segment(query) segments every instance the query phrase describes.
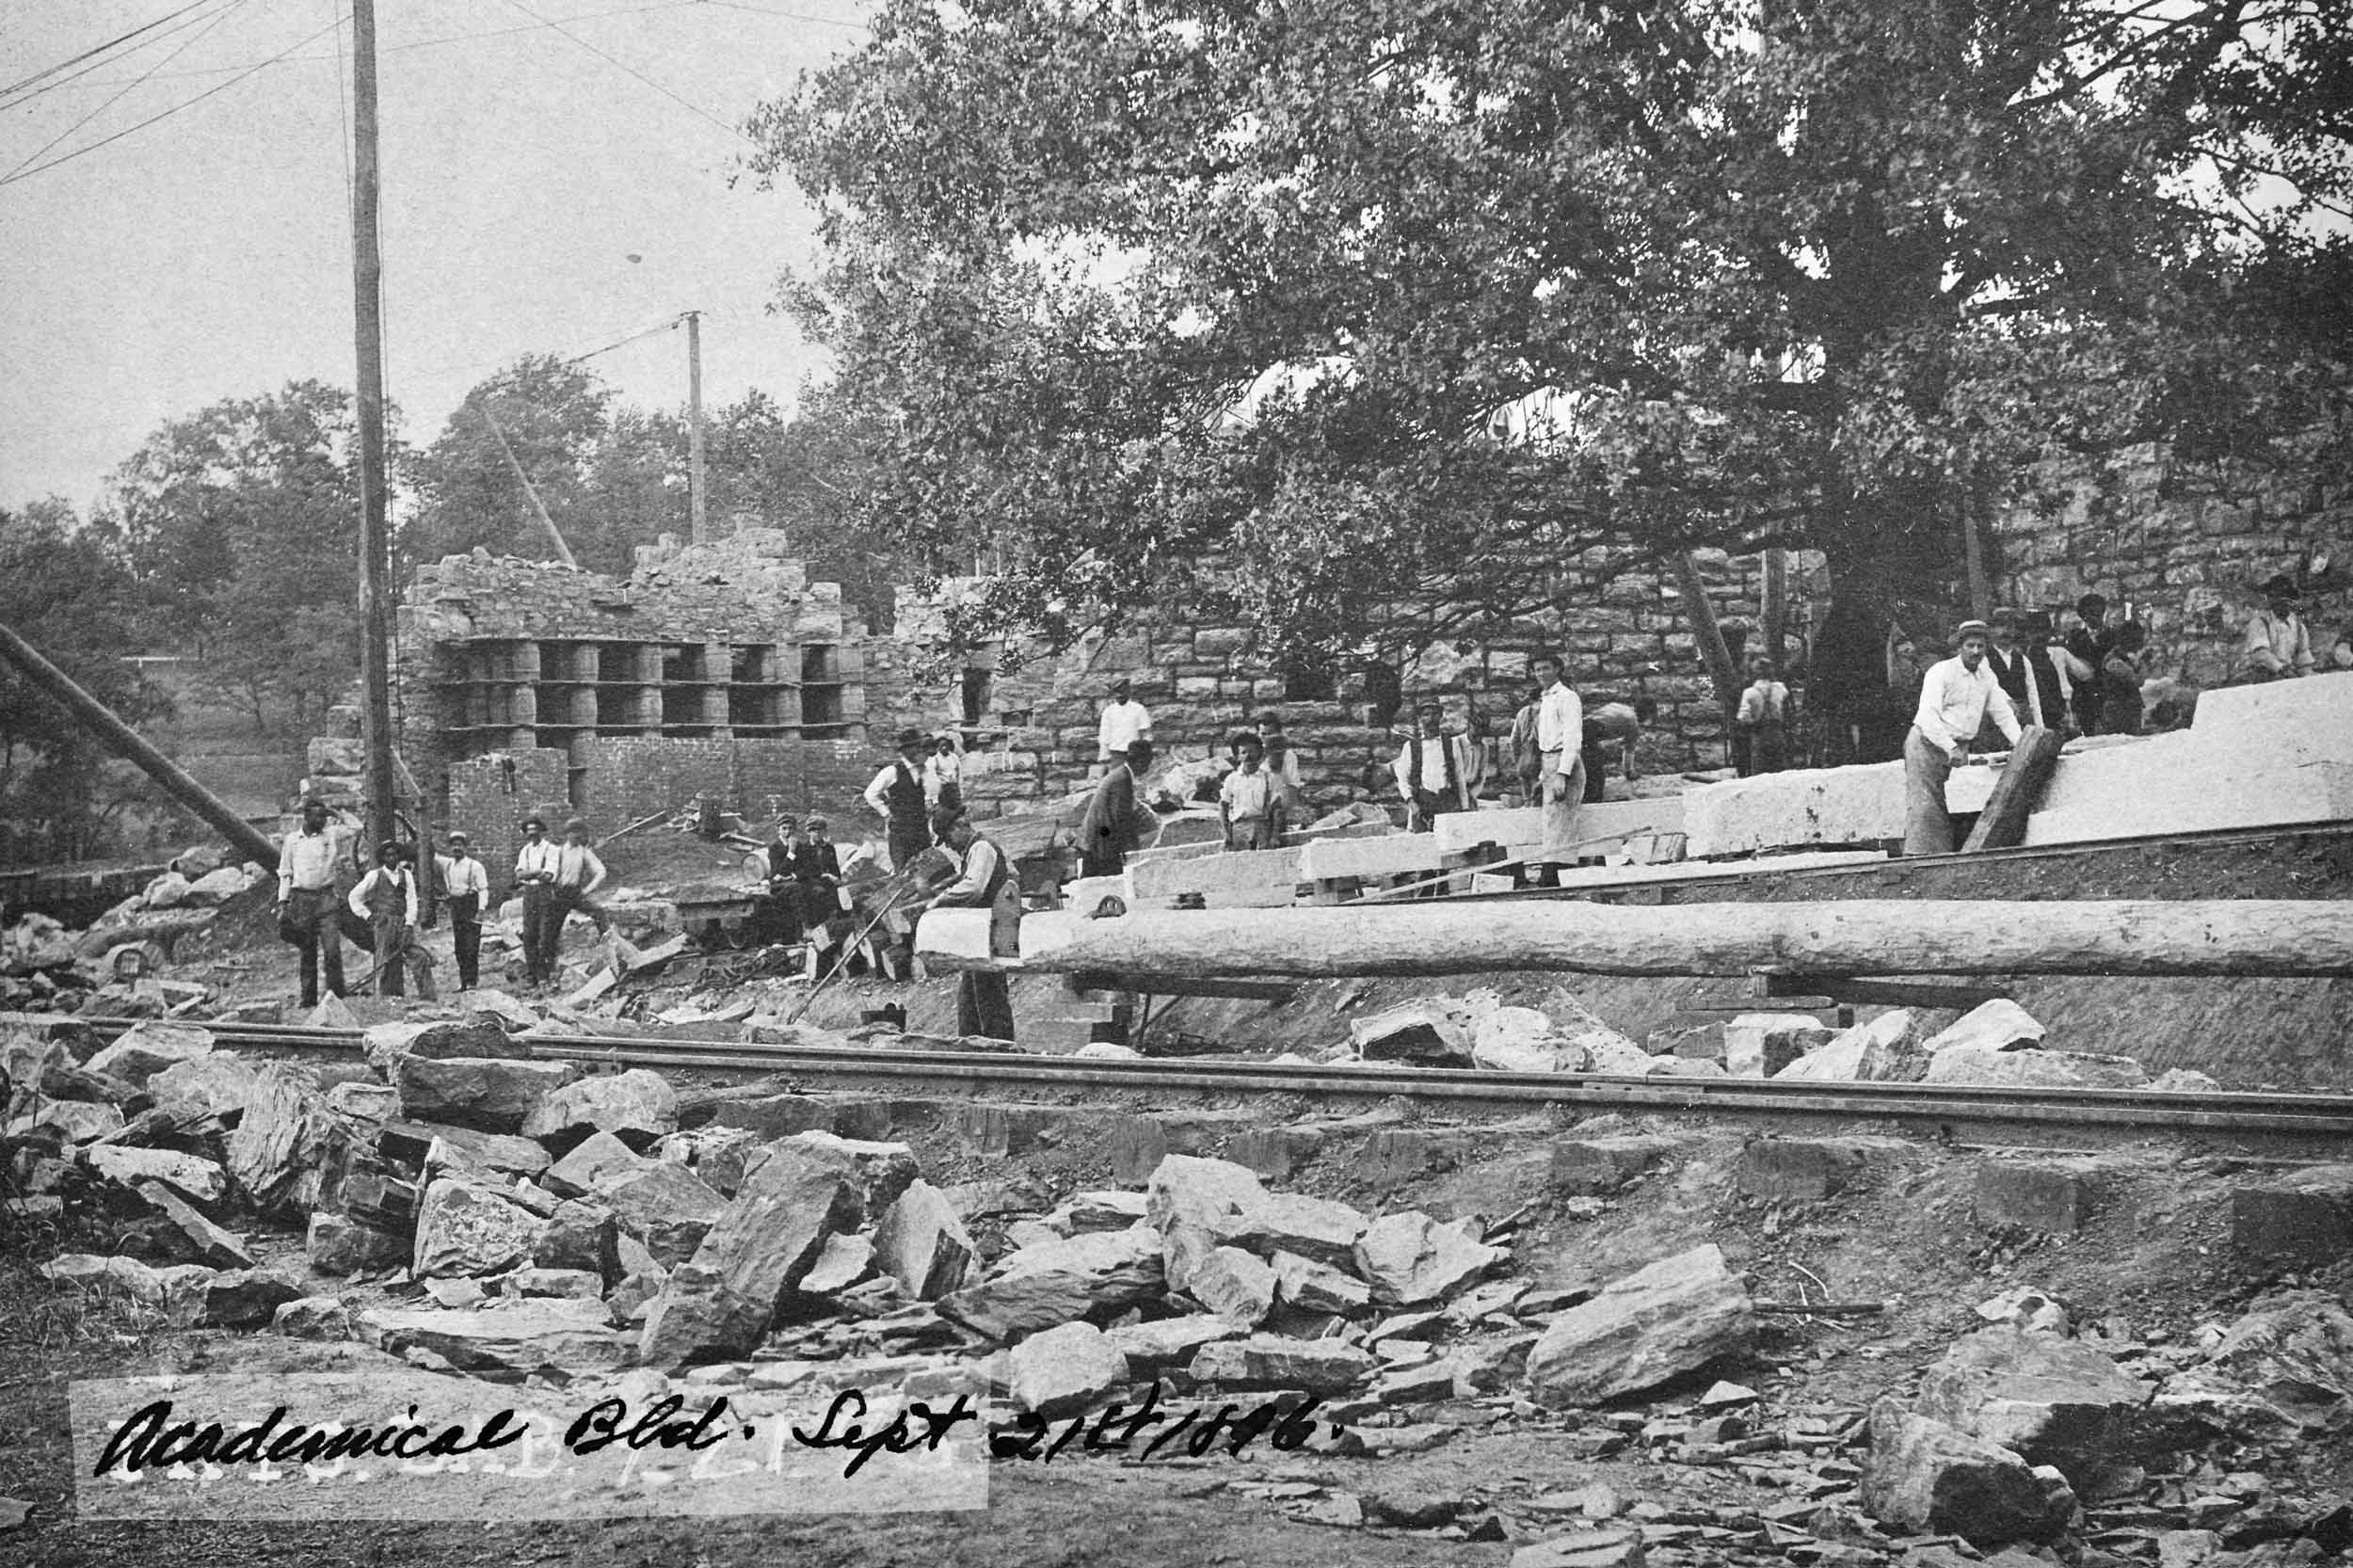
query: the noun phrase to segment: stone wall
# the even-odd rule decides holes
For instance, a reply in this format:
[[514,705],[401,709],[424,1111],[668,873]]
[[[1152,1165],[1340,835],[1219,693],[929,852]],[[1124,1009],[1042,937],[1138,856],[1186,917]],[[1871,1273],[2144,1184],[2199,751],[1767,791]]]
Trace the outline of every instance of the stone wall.
[[447,771],[446,827],[466,830],[476,854],[489,872],[495,888],[503,888],[521,840],[518,825],[524,815],[539,813],[557,830],[570,809],[568,795],[568,759],[563,751],[527,749],[488,754],[454,762]]
[[[2007,508],[1994,520],[1993,539],[2004,599],[2024,607],[2056,609],[2096,588],[2115,603],[2128,600],[2151,637],[2148,673],[2177,675],[2203,687],[2219,684],[2241,672],[2240,646],[2249,614],[2264,605],[2261,584],[2280,571],[2305,579],[2304,611],[2323,661],[2335,635],[2353,624],[2353,496],[2293,468],[2227,486],[2203,471],[2177,468],[2151,446],[2138,450],[2106,475],[2053,469],[2037,475],[2037,499]],[[2326,569],[2309,570],[2325,556]]]
[[[1438,694],[1455,730],[1476,718],[1490,735],[1504,736],[1523,696],[1529,655],[1547,647],[1564,655],[1569,681],[1583,694],[1656,699],[1661,713],[1638,748],[1638,763],[1649,773],[1724,766],[1724,721],[1673,582],[1595,552],[1564,568],[1560,608],[1442,645],[1383,678],[1360,660],[1326,687],[1289,681],[1248,631],[1158,616],[1050,656],[1035,646],[983,651],[966,663],[991,671],[986,700],[975,722],[965,723],[961,668],[926,669],[944,634],[942,606],[970,584],[952,582],[928,600],[904,590],[897,610],[898,640],[869,645],[867,670],[870,713],[878,745],[902,727],[959,729],[968,739],[967,795],[983,814],[1082,789],[1094,768],[1097,719],[1112,680],[1125,676],[1152,712],[1161,753],[1188,760],[1224,752],[1227,735],[1263,712],[1279,712],[1301,757],[1309,802],[1320,809],[1364,798],[1395,799],[1388,769],[1403,743],[1374,709],[1384,685],[1405,704],[1393,722],[1411,724],[1410,705],[1424,693]],[[1714,611],[1731,635],[1756,624],[1762,558],[1703,551],[1698,557]],[[1793,653],[1827,604],[1827,579],[1817,555],[1791,553],[1788,634]]]

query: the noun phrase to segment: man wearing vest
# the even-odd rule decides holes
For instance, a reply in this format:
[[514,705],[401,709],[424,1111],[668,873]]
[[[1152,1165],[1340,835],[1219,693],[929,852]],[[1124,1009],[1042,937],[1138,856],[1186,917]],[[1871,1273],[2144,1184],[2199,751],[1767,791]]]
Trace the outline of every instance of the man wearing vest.
[[[989,950],[992,957],[1017,957],[1020,913],[1019,887],[1010,862],[998,846],[979,835],[968,819],[958,813],[941,812],[936,824],[940,842],[959,860],[959,878],[928,901],[932,906],[990,909]],[[963,1035],[1013,1041],[1016,1033],[1007,978],[1001,971],[968,970],[960,976],[958,994],[958,1031]]]
[[405,996],[404,964],[413,941],[420,914],[420,904],[415,880],[407,863],[408,855],[403,845],[389,841],[378,847],[379,864],[353,888],[348,897],[348,907],[370,923],[376,965],[375,993],[379,996]]
[[929,745],[920,730],[910,728],[900,730],[897,739],[898,758],[879,771],[863,794],[866,802],[884,821],[893,872],[904,872],[930,844],[932,831],[927,814],[925,765]]
[[345,840],[344,835],[329,828],[328,807],[314,799],[302,804],[300,831],[288,835],[280,848],[278,904],[280,930],[299,948],[301,1005],[307,1009],[319,1004],[319,972],[323,961],[328,994],[343,996],[345,988],[334,875]]
[[1444,733],[1441,704],[1432,699],[1418,704],[1417,734],[1406,742],[1391,768],[1408,809],[1408,831],[1430,831],[1435,815],[1469,809],[1473,774],[1466,738]]
[[450,922],[461,991],[477,986],[482,922],[488,888],[487,871],[482,862],[471,855],[469,835],[453,829],[447,836],[448,855],[438,857],[441,886],[449,904]]

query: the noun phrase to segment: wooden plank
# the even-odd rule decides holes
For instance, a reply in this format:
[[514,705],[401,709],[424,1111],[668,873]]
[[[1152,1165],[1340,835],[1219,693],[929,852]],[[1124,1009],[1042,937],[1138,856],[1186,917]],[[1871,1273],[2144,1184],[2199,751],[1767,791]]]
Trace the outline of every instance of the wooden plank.
[[2025,728],[1962,849],[1964,853],[2018,846],[2025,840],[2028,817],[2040,802],[2055,772],[2063,741],[2058,732],[2050,728],[2029,726]]

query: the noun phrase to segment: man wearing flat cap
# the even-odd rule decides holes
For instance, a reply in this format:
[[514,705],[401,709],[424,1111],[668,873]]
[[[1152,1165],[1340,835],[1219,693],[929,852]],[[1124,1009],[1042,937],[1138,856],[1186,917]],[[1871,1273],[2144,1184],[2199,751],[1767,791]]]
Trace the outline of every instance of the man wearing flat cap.
[[932,843],[925,783],[925,767],[932,746],[920,729],[909,728],[900,730],[896,738],[897,757],[879,771],[863,793],[866,803],[884,820],[893,872],[905,871]]
[[2316,664],[2309,630],[2299,612],[2300,592],[2293,579],[2285,574],[2276,574],[2264,584],[2266,605],[2249,617],[2244,641],[2246,674],[2252,680],[2270,680],[2313,674]]
[[1991,629],[1982,621],[1971,619],[1955,628],[1956,655],[1931,666],[1924,678],[1920,702],[1903,747],[1906,777],[1906,856],[1950,853],[1955,847],[1954,828],[1945,801],[1945,785],[1952,768],[1966,760],[1968,744],[1988,718],[2013,746],[2023,732],[2015,709],[1986,663]]

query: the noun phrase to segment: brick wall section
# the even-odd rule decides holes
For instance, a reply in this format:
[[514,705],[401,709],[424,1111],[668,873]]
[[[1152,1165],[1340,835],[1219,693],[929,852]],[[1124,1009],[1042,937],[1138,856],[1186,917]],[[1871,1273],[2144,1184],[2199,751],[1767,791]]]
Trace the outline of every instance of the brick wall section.
[[552,829],[558,829],[570,809],[567,797],[567,758],[564,752],[533,747],[460,760],[449,767],[447,809],[442,824],[466,831],[497,888],[511,870],[521,837],[518,826],[522,817],[535,812],[547,818]]
[[2160,451],[2140,448],[2104,482],[2056,469],[2039,474],[2038,497],[1999,513],[1993,532],[2000,559],[1997,575],[2010,602],[2055,609],[2095,588],[2114,601],[2128,600],[2152,636],[2148,672],[2180,675],[2203,687],[2218,684],[2241,671],[2240,646],[2249,615],[2263,606],[2262,583],[2278,571],[2295,574],[2315,550],[2331,557],[2329,571],[2308,584],[2303,608],[2321,660],[2353,614],[2353,493],[2318,484],[2294,468],[2225,490],[2198,473],[2169,472]]

